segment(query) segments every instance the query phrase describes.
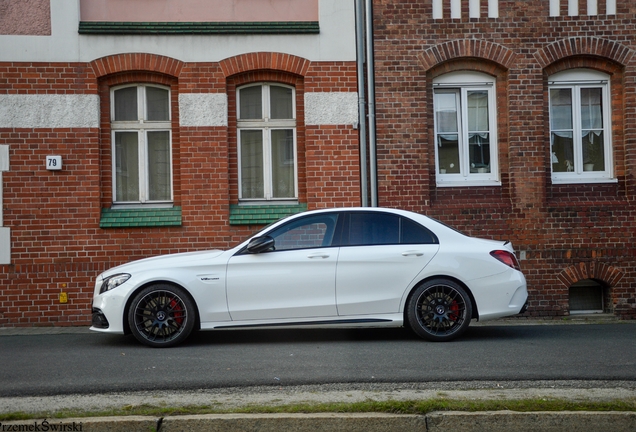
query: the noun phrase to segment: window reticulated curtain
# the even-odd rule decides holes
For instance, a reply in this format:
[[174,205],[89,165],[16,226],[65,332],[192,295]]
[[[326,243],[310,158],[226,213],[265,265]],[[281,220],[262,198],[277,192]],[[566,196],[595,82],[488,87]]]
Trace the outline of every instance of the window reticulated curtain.
[[153,87],[146,87],[146,99],[147,121],[169,121],[169,90]]
[[115,169],[116,201],[139,201],[139,153],[138,132],[115,132]]
[[484,173],[490,172],[490,155],[489,122],[488,91],[480,90],[467,92],[468,142],[469,140],[469,150],[470,168],[471,172]]
[[171,180],[170,147],[170,135],[168,131],[151,131],[147,133],[148,179],[148,187],[149,199],[152,201],[163,201],[171,199]]
[[295,193],[295,168],[293,138],[293,130],[287,129],[282,130],[271,130],[271,140],[272,182],[272,193],[274,198],[287,198],[294,197]]
[[602,94],[602,88],[581,88],[581,110],[582,144],[583,167],[584,171],[605,171],[604,152],[603,119]]
[[263,159],[263,132],[260,130],[240,130],[241,181],[241,197],[245,199],[255,199],[264,197]]
[[458,110],[458,95],[456,91],[436,91],[434,97],[437,133],[438,157],[439,168],[441,173],[460,173],[459,157]]
[[270,110],[271,112],[270,117],[273,119],[293,119],[293,104],[292,97],[293,93],[291,88],[276,86],[270,86]]
[[[552,166],[554,172],[605,171],[605,143],[603,117],[603,89],[599,87],[574,86],[570,88],[559,88],[550,90],[550,107]],[[577,109],[578,115],[574,116]],[[576,156],[578,150],[580,154]]]
[[117,90],[114,93],[115,102],[114,117],[114,121],[139,121],[138,114],[137,87],[129,87]]
[[575,161],[574,157],[573,124],[573,105],[572,90],[568,88],[550,89],[550,111],[551,135],[552,167],[554,172],[569,172],[574,171],[574,165]]
[[253,86],[251,87],[244,88],[239,91],[240,104],[239,109],[240,110],[239,119],[263,119],[262,104],[262,86]]

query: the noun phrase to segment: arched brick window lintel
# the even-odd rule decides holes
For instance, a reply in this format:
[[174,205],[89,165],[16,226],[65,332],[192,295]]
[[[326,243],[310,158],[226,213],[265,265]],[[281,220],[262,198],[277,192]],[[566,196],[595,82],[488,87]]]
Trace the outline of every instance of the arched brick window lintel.
[[563,269],[557,278],[568,288],[577,282],[587,279],[593,279],[604,282],[610,286],[616,286],[624,276],[624,272],[618,268],[602,262],[594,261],[589,262],[581,262]]
[[236,56],[225,59],[219,62],[222,71],[226,78],[246,72],[268,70],[285,72],[300,76],[305,76],[311,63],[309,60],[289,54],[272,52],[259,52],[255,53],[249,53]]
[[124,72],[141,71],[151,71],[155,73],[178,77],[183,67],[184,63],[176,59],[159,55],[144,53],[127,53],[103,57],[92,61],[90,64],[97,78],[99,78]]
[[557,41],[537,51],[534,56],[541,68],[546,68],[550,65],[570,57],[585,56],[591,56],[610,60],[620,65],[624,66],[628,64],[634,55],[635,51],[620,43],[596,37],[587,37],[574,37]]
[[472,39],[464,39],[447,42],[433,46],[425,50],[418,55],[418,59],[424,70],[427,71],[443,63],[453,60],[464,58],[483,59],[488,60],[505,69],[510,69],[514,63],[517,55],[511,50],[499,44],[493,43],[488,41]]

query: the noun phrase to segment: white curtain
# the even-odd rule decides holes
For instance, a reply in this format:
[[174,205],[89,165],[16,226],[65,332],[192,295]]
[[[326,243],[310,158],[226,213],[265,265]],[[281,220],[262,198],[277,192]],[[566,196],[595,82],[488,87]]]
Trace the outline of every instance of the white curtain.
[[295,170],[293,140],[293,130],[288,129],[271,131],[272,189],[273,198],[291,198],[295,197]]
[[168,131],[152,131],[147,133],[148,171],[148,179],[149,199],[153,201],[162,201],[171,199],[171,180],[170,157],[170,140]]
[[115,177],[116,197],[116,201],[122,202],[133,201],[139,201],[139,161],[138,138],[138,132],[115,132],[115,159],[116,173]]
[[263,142],[261,130],[240,130],[241,185],[241,197],[245,199],[264,198],[263,160]]
[[138,112],[137,97],[137,87],[128,87],[114,91],[115,105],[114,121],[139,121],[137,110]]

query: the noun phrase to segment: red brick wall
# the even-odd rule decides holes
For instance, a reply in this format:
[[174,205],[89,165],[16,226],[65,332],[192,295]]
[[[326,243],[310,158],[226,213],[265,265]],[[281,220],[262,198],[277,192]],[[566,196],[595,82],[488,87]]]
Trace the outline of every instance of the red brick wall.
[[[374,5],[376,91],[379,205],[406,208],[436,217],[472,235],[509,240],[526,256],[521,263],[528,280],[530,299],[528,315],[561,316],[569,314],[568,287],[577,281],[592,278],[609,287],[607,310],[625,318],[636,318],[636,252],[634,245],[636,207],[634,203],[636,159],[636,43],[636,4],[619,0],[617,16],[569,17],[563,0],[560,17],[550,17],[548,0],[499,1],[499,18],[488,18],[482,1],[482,18],[468,19],[468,2],[462,0],[462,19],[450,19],[449,2],[445,1],[444,19],[432,20],[432,2],[375,0]],[[496,77],[497,125],[501,187],[440,188],[436,186],[433,118],[432,79],[443,73],[459,70],[481,71]],[[603,71],[611,76],[612,120],[612,142],[616,183],[567,185],[552,185],[549,142],[547,75],[578,66]],[[604,3],[598,7],[601,14],[604,10]]]
[[[260,227],[229,225],[229,206],[238,201],[236,168],[235,85],[267,79],[296,85],[297,93],[300,201],[310,208],[359,204],[358,144],[356,131],[350,126],[312,126],[309,131],[304,130],[304,91],[356,91],[355,63],[318,64],[293,56],[270,53],[240,55],[219,63],[184,63],[174,59],[148,54],[125,54],[100,59],[88,64],[26,64],[0,63],[0,94],[99,94],[101,107],[100,129],[32,129],[0,128],[0,144],[10,146],[10,171],[3,173],[4,225],[11,228],[12,248],[12,265],[0,265],[0,326],[89,325],[94,279],[98,273],[114,265],[152,255],[232,246]],[[172,107],[174,204],[182,207],[182,227],[100,229],[100,211],[112,203],[110,126],[109,122],[110,86],[137,82],[155,83],[171,87]],[[230,122],[228,127],[179,127],[178,94],[195,92],[228,93]],[[45,155],[61,154],[65,167],[60,171],[46,171]],[[59,302],[59,292],[67,292],[70,300],[65,305]],[[325,173],[332,174],[333,179],[325,180]]]

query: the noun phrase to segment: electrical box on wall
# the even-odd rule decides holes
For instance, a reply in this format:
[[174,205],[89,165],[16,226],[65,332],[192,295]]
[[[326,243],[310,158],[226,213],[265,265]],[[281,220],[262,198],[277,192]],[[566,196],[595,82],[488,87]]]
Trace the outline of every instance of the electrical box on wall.
[[62,168],[62,157],[60,156],[46,156],[46,169],[49,170],[61,170]]
[[10,244],[11,237],[10,228],[0,226],[0,264],[11,264],[11,242]]

